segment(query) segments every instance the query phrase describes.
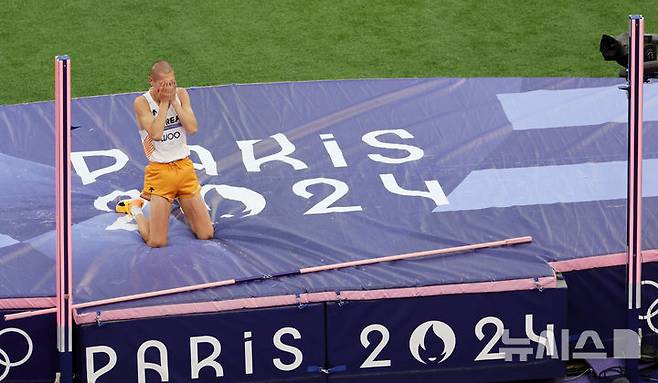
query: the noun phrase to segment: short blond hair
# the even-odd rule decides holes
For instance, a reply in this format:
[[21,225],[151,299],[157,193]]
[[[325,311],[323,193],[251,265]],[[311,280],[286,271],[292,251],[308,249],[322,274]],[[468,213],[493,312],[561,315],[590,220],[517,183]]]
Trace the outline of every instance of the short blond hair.
[[168,61],[164,60],[156,60],[152,65],[149,73],[149,77],[152,79],[155,73],[162,74],[166,74],[170,73],[174,71],[173,67]]

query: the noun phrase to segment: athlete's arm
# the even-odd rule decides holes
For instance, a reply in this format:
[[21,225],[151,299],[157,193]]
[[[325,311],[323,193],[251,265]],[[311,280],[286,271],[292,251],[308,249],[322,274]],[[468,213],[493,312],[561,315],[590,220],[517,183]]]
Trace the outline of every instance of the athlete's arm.
[[195,116],[191,106],[189,95],[186,89],[182,88],[177,88],[176,92],[180,101],[180,102],[173,97],[172,104],[179,117],[181,123],[185,130],[189,134],[195,134],[198,129],[198,124]]
[[137,121],[139,125],[140,129],[146,130],[151,138],[156,141],[161,141],[164,129],[167,111],[170,103],[166,100],[159,103],[159,110],[154,119],[147,101],[144,97],[140,96],[134,100],[134,109]]

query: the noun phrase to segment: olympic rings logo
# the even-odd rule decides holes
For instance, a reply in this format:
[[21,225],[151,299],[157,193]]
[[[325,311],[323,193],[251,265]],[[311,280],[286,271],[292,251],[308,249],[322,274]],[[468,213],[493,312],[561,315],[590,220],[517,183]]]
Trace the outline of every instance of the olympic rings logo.
[[[641,320],[646,320],[648,326],[654,333],[658,333],[658,329],[655,326],[652,320],[654,317],[658,316],[658,310],[656,310],[656,306],[658,306],[658,300],[654,300],[647,310],[646,315],[640,315],[639,318]],[[658,283],[650,280],[645,280],[641,282],[641,285],[648,285],[658,289]]]
[[31,339],[29,335],[24,331],[20,329],[16,328],[6,328],[0,331],[0,336],[9,333],[16,333],[23,336],[27,344],[28,348],[26,355],[21,359],[17,361],[12,362],[7,352],[0,348],[0,368],[4,367],[0,376],[0,381],[3,381],[8,375],[11,367],[16,367],[21,365],[28,361],[32,354],[33,350],[33,344]]

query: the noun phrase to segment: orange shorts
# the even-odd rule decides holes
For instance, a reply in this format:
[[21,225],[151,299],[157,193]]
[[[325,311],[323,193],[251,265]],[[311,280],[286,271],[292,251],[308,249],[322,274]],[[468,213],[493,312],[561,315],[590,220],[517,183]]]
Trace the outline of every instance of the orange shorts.
[[151,200],[151,195],[161,196],[171,202],[176,198],[186,198],[191,197],[201,190],[192,162],[187,156],[186,158],[168,163],[162,163],[150,162],[145,168],[144,187],[140,196],[147,200]]

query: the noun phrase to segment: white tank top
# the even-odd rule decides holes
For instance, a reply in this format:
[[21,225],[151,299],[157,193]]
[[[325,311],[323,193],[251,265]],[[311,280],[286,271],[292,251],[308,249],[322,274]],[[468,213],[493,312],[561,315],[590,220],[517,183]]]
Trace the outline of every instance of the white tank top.
[[[172,162],[189,156],[190,152],[186,140],[186,133],[173,106],[170,106],[167,112],[164,129],[161,141],[153,140],[145,129],[140,129],[139,132],[142,142],[145,154],[149,161],[153,162],[164,163]],[[159,107],[148,91],[142,95],[147,99],[153,118],[159,113]],[[180,102],[177,94],[176,99]]]

